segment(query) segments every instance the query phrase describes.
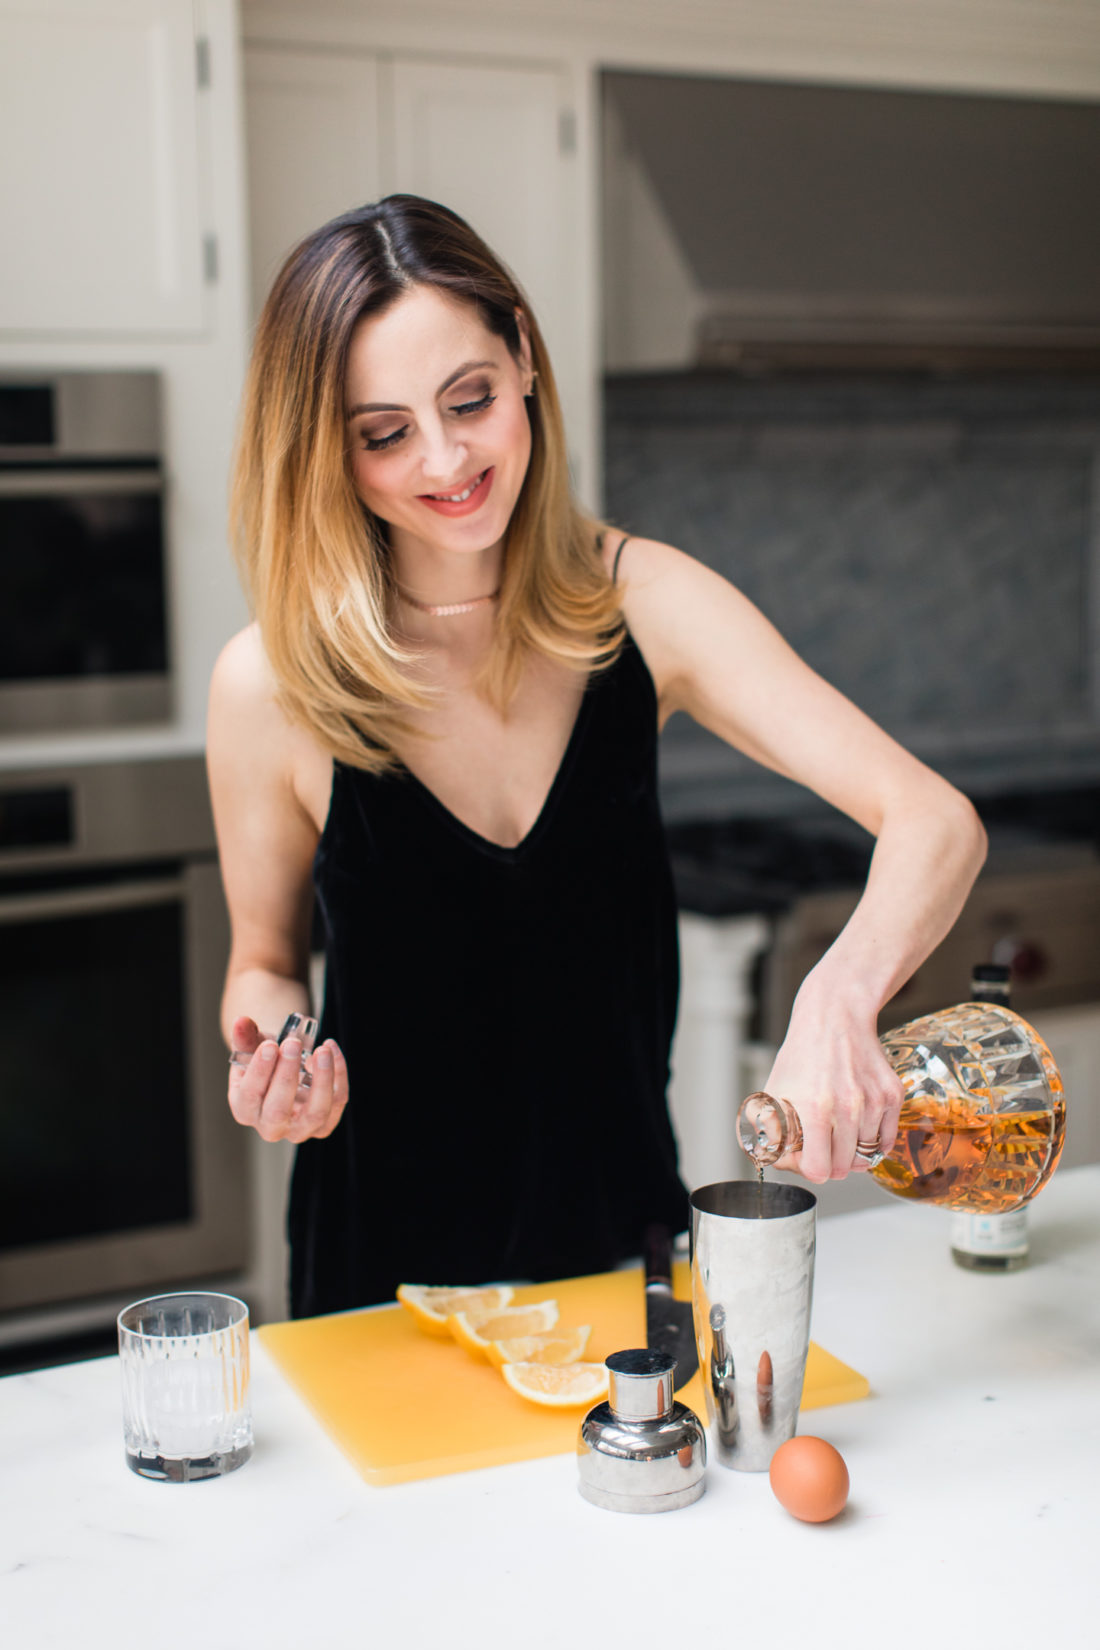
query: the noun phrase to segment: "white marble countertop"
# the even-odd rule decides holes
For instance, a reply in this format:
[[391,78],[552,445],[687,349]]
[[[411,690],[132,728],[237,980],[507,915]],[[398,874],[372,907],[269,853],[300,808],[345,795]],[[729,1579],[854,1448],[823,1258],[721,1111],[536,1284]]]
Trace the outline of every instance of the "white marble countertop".
[[159,1650],[278,1650],[323,1645],[568,1647],[608,1643],[838,1647],[989,1644],[1007,1650],[1045,1644],[1071,1650],[1100,1642],[1100,1165],[1061,1172],[1032,1208],[1032,1264],[1017,1274],[992,1277],[962,1272],[949,1261],[947,1216],[894,1202],[820,1223],[813,1336],[871,1378],[870,1399],[807,1414],[801,1430],[825,1436],[845,1454],[853,1484],[850,1505],[831,1525],[805,1526],[790,1518],[772,1497],[766,1477],[710,1468],[703,1500],[677,1513],[639,1518],[600,1511],[580,1499],[570,1455],[379,1490],[364,1484],[256,1343],[253,1370],[256,1454],[243,1469],[223,1479],[183,1487],[140,1480],[123,1465],[117,1359],[105,1358],[0,1380],[0,1643],[8,1650],[82,1650],[153,1645]]

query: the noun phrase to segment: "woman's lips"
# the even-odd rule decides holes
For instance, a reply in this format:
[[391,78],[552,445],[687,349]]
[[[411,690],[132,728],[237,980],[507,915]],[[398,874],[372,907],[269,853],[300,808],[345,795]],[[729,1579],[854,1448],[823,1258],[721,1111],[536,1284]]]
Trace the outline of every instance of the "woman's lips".
[[[492,484],[494,473],[494,467],[490,467],[482,473],[479,481],[467,498],[458,503],[450,498],[434,496],[430,494],[419,495],[420,501],[438,513],[451,517],[464,516],[474,512],[484,503]],[[470,483],[467,482],[452,490],[457,493],[463,492]]]

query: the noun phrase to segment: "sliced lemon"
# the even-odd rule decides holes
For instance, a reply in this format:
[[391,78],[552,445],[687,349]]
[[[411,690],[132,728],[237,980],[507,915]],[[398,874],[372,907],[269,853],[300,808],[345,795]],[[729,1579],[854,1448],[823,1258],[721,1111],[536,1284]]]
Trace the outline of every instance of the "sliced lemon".
[[572,1329],[559,1328],[553,1332],[491,1341],[486,1352],[490,1361],[499,1368],[507,1363],[528,1362],[552,1365],[562,1365],[577,1362],[583,1358],[591,1332],[590,1325]]
[[479,1355],[487,1355],[491,1341],[546,1333],[556,1326],[559,1311],[557,1302],[551,1299],[533,1305],[507,1306],[501,1310],[491,1309],[483,1310],[460,1308],[449,1315],[447,1322],[453,1337],[469,1351]]
[[515,1291],[511,1286],[480,1287],[434,1286],[402,1284],[397,1289],[397,1300],[412,1314],[421,1329],[438,1336],[445,1336],[449,1333],[448,1318],[453,1313],[469,1310],[482,1314],[489,1314],[508,1308]]
[[609,1381],[608,1370],[604,1364],[578,1362],[561,1365],[552,1365],[528,1361],[503,1364],[501,1373],[508,1386],[523,1398],[542,1406],[569,1407],[595,1404],[607,1396]]

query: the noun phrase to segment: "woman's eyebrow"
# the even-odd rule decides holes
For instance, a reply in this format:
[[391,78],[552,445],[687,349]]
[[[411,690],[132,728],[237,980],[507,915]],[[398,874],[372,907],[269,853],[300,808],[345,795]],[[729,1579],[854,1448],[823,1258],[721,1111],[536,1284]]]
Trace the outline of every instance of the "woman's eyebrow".
[[[437,397],[443,395],[455,383],[471,371],[495,366],[492,360],[466,362],[456,369],[440,386],[437,392]],[[348,419],[367,413],[396,411],[407,412],[412,410],[408,407],[400,404],[379,403],[358,404],[350,409],[347,414]]]

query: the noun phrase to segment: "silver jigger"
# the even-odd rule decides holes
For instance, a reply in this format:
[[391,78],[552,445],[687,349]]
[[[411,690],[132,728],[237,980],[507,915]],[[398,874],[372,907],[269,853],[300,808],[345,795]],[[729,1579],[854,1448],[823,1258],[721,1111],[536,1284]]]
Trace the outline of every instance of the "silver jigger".
[[735,1181],[703,1186],[692,1195],[692,1290],[694,1323],[705,1395],[711,1460],[730,1468],[747,1471],[767,1471],[775,1450],[796,1432],[808,1348],[815,1248],[816,1197],[800,1186]]

